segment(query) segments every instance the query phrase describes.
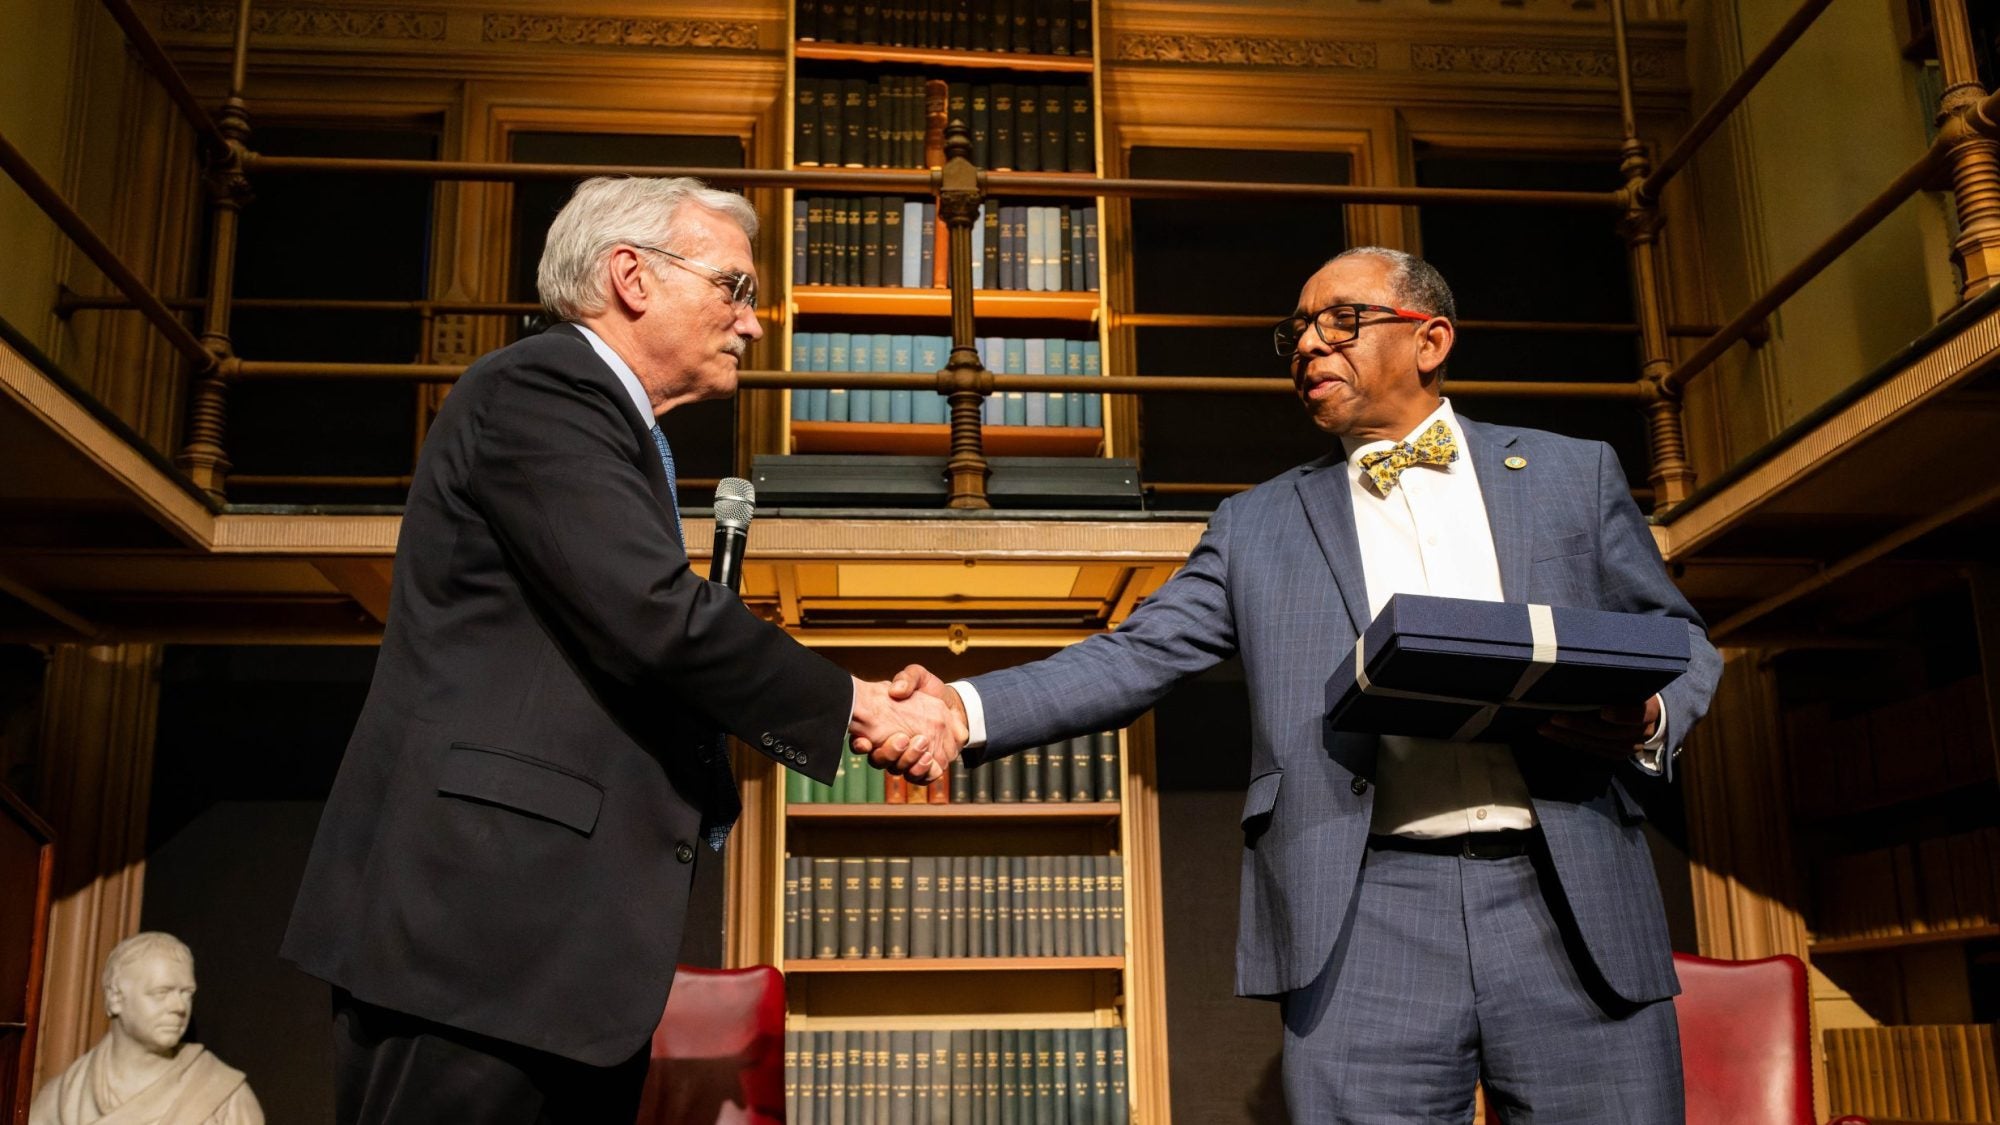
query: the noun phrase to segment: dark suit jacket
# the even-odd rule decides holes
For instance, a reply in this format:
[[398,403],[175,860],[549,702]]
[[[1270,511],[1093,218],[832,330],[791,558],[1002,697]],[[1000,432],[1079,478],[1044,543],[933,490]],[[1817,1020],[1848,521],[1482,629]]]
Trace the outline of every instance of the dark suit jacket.
[[[1236,990],[1243,995],[1275,996],[1310,984],[1326,965],[1353,893],[1369,831],[1377,737],[1333,731],[1326,722],[1331,676],[1370,616],[1343,455],[1337,452],[1224,502],[1183,569],[1115,632],[1092,637],[1043,661],[974,678],[986,712],[988,742],[978,761],[1077,731],[1124,724],[1151,706],[1179,680],[1240,652],[1252,704],[1251,771],[1246,805]],[[1662,692],[1671,739],[1678,745],[1705,711],[1721,665],[1698,617],[1670,581],[1613,452],[1601,443],[1471,422],[1461,417],[1467,448],[1482,487],[1506,600],[1673,616],[1688,622],[1693,658],[1689,671]],[[1627,780],[1635,770],[1543,744],[1515,747],[1535,812],[1589,956],[1612,991],[1635,1002],[1677,992],[1661,900]],[[1519,471],[1502,467],[1506,457],[1527,459]]]
[[837,765],[853,695],[849,675],[745,610],[734,594],[695,575],[673,530],[666,478],[645,417],[581,334],[566,324],[483,357],[457,383],[427,437],[400,529],[390,612],[372,685],[325,810],[281,954],[366,1002],[601,1066],[623,1061],[641,1048],[661,1017],[678,954],[695,857],[711,855],[698,832],[718,778],[700,762],[718,726],[791,767],[828,781]]

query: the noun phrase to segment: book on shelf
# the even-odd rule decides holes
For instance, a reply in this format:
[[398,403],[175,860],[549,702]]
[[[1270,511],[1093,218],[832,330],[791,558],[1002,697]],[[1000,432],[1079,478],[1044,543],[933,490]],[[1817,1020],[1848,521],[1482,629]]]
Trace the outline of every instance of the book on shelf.
[[1088,57],[1094,52],[1089,0],[998,0],[989,4],[968,3],[964,0],[907,0],[877,4],[839,0],[803,0],[797,7],[794,33],[799,42],[858,46],[877,46],[1067,57]]
[[1972,832],[1932,836],[1884,848],[1826,857],[1819,865],[1812,925],[1815,940],[1890,938],[1968,930],[1978,931],[2000,924],[2000,828],[1986,828]]
[[784,956],[787,960],[1123,956],[1122,859],[1117,855],[989,856],[792,856],[785,859]]
[[1823,1034],[1828,1077],[1828,1095],[1832,1112],[1929,1121],[1991,1121],[2000,1106],[2000,1067],[1996,1067],[1993,1024],[1856,1027],[1827,1029]]
[[[897,196],[812,196],[794,202],[794,284],[852,286],[871,288],[941,288],[944,282],[935,276],[936,223],[928,218],[923,200]],[[1071,205],[1002,205],[988,200],[971,230],[974,289],[993,291],[1069,292],[1095,291],[1086,265],[1096,255],[1094,208]],[[910,236],[925,222],[933,222],[928,255],[924,238]]]
[[889,1030],[858,1028],[787,1030],[783,1047],[787,1119],[801,1125],[839,1121],[952,1125],[989,1121],[1062,1122],[1068,1125],[1125,1125],[1129,1121],[1126,1034],[1122,1027],[1046,1028],[985,1028],[943,1027]]

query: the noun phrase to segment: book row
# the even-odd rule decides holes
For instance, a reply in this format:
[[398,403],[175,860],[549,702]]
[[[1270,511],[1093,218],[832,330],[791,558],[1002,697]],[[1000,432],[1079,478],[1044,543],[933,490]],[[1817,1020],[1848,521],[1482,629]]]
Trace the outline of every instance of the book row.
[[1099,732],[1035,747],[968,769],[954,766],[943,780],[924,787],[889,775],[850,755],[844,757],[834,783],[822,785],[792,771],[787,774],[787,802],[794,804],[825,803],[972,803],[1116,802],[1121,799],[1119,748],[1117,732]]
[[1991,1024],[1900,1026],[1828,1029],[1824,1034],[1830,1103],[1835,1113],[1872,1115],[1903,1120],[1967,1122],[1995,1120],[2000,1111],[2000,1065],[1996,1065],[1994,1029]]
[[1824,818],[1887,805],[1995,778],[1995,751],[1981,677],[1971,676],[1926,692],[1868,709],[1840,708],[1826,701],[1792,709],[1786,714],[1787,740],[1797,764],[1791,772],[1796,812],[1804,818]]
[[[793,279],[795,284],[919,289],[947,287],[937,246],[948,246],[948,236],[936,221],[935,204],[898,196],[814,196],[795,199],[793,210]],[[988,202],[971,228],[972,281],[974,289],[1040,292],[1095,292],[1099,285],[1099,244],[1097,210],[1094,206],[1050,205],[999,205]]]
[[1092,55],[1091,0],[800,0],[797,11],[797,37],[803,41],[1068,56]]
[[784,869],[784,956],[791,960],[1123,956],[1124,947],[1124,878],[1121,858],[1115,855],[983,856],[787,856]]
[[1031,84],[942,82],[917,75],[883,75],[873,78],[799,76],[796,80],[793,159],[796,166],[920,168],[943,163],[944,128],[951,120],[960,122],[969,130],[972,162],[982,169],[1034,172],[1092,172],[1095,168],[1094,100],[1087,80]]
[[1124,1028],[1045,1029],[792,1030],[786,1033],[784,1053],[787,1120],[797,1125],[1125,1125],[1130,1116]]
[[[935,372],[944,366],[951,350],[948,337],[809,332],[794,336],[792,369],[799,372],[846,371],[901,373]],[[875,389],[851,391],[837,388],[792,391],[791,419],[797,421],[945,424],[949,416],[945,396],[929,391]],[[997,375],[1063,375],[1094,376],[1102,374],[1099,342],[1057,339],[991,337],[974,341],[981,362]],[[1097,428],[1102,422],[1102,401],[1100,395],[1071,392],[997,390],[985,399],[983,421],[991,426],[1056,426]]]
[[1818,939],[1889,937],[1980,927],[2000,923],[2000,828],[1989,828],[1974,832],[1930,837],[1894,847],[1828,858],[1819,865],[1814,932]]

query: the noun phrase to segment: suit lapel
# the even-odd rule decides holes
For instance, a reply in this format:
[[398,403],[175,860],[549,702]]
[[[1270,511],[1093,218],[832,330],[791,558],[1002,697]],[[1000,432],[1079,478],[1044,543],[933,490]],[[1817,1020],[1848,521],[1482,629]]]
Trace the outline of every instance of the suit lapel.
[[631,428],[640,448],[639,466],[657,500],[669,515],[677,510],[676,500],[668,486],[665,469],[651,434],[653,420],[640,417],[624,385],[583,335],[571,324],[564,322],[547,329],[545,334],[562,336],[574,341],[586,356],[585,367],[604,387],[606,393]]
[[1362,562],[1354,522],[1350,489],[1344,454],[1338,451],[1307,467],[1295,485],[1316,539],[1326,560],[1357,634],[1365,630],[1371,618]]
[[1533,545],[1530,533],[1528,474],[1536,470],[1532,465],[1518,471],[1504,466],[1518,440],[1518,433],[1510,429],[1472,422],[1461,417],[1459,421],[1467,434],[1468,445],[1488,517],[1498,563],[1504,600],[1519,602],[1527,600],[1527,581]]

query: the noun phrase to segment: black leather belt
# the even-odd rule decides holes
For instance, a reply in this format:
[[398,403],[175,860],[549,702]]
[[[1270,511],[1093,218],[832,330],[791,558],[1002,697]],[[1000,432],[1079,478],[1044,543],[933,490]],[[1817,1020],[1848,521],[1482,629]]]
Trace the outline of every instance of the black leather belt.
[[1441,838],[1418,838],[1394,835],[1369,835],[1368,846],[1377,849],[1463,857],[1484,860],[1511,858],[1527,854],[1538,833],[1533,829],[1506,829],[1484,832],[1476,832]]

